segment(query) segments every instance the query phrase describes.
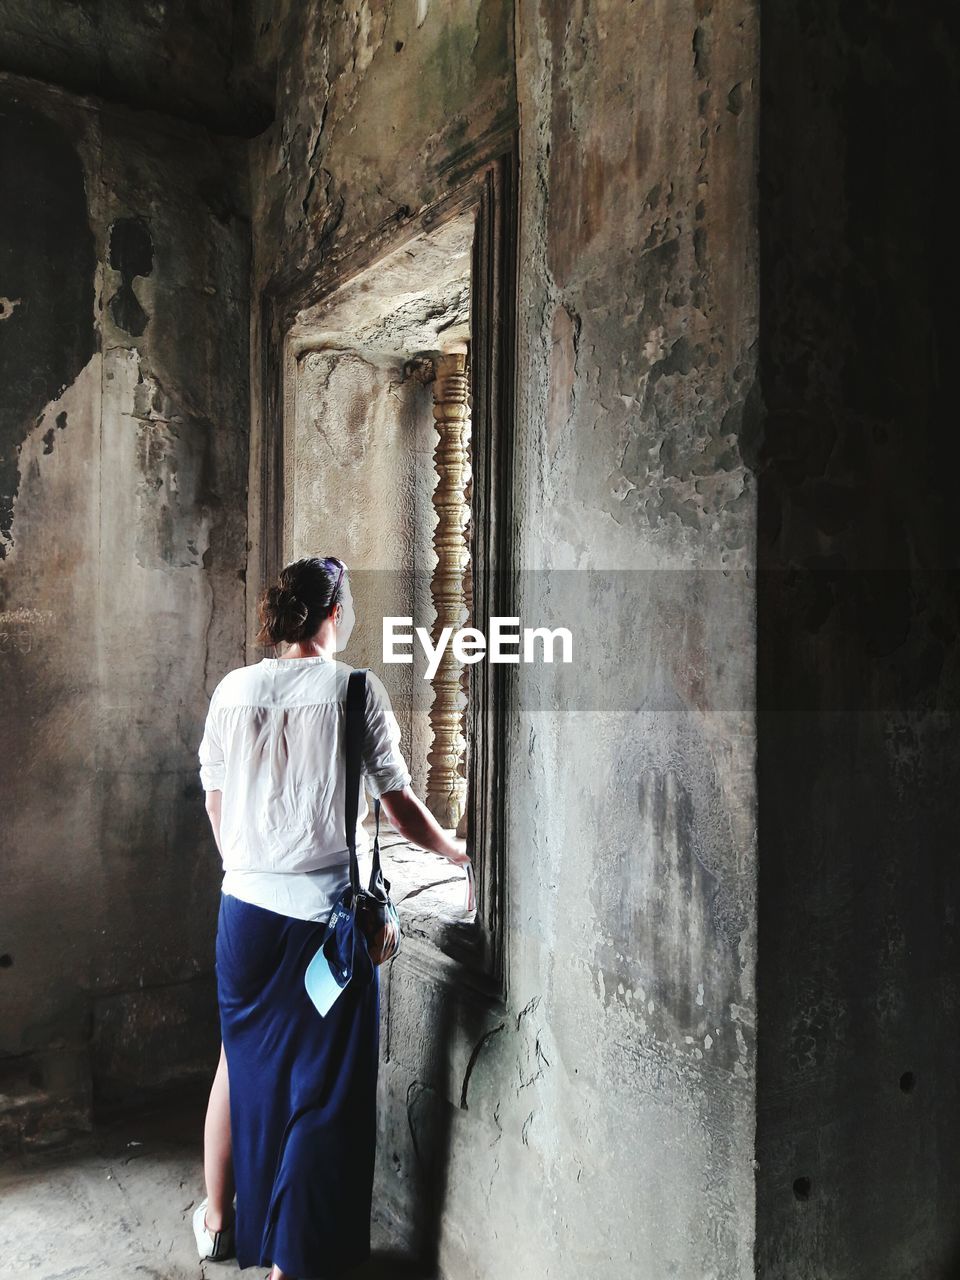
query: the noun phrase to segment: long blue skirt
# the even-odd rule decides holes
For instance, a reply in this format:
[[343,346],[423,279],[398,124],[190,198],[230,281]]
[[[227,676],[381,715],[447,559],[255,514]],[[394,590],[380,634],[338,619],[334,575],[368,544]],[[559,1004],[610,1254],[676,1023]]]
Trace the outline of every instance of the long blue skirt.
[[304,988],[304,972],[324,936],[325,923],[294,919],[221,893],[216,944],[216,970],[222,1035],[228,1067],[233,1160],[236,1189],[236,1251],[239,1268],[276,1265],[296,1280],[326,1280],[368,1259],[376,1137],[376,1102],[379,1055],[380,980],[378,967],[365,985],[351,981],[325,1016],[320,1015]]

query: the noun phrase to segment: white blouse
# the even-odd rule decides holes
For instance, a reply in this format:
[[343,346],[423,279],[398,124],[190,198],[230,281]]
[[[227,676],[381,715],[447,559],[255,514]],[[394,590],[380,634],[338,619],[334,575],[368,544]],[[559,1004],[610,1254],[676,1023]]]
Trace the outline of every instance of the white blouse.
[[[270,658],[226,673],[212,693],[199,752],[201,783],[205,791],[222,791],[220,835],[224,873],[222,892],[288,916],[304,919],[325,919],[340,891],[349,883],[349,855],[345,840],[344,709],[350,665],[317,656],[303,658]],[[375,797],[410,785],[411,777],[400,749],[400,731],[383,682],[371,669],[367,676],[367,709],[362,752],[362,780]],[[369,809],[361,786],[356,841],[362,879],[369,874],[370,841],[361,824]]]

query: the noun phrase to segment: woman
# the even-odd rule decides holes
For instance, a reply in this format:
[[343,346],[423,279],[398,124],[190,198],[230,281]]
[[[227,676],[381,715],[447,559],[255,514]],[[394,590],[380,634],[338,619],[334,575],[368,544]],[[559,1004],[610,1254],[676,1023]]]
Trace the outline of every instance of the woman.
[[[325,1016],[320,1015],[304,988],[304,972],[320,943],[334,901],[350,879],[344,826],[343,707],[351,667],[332,658],[348,641],[355,616],[346,565],[332,557],[301,559],[287,566],[258,602],[260,644],[287,645],[282,655],[228,672],[213,691],[199,753],[207,808],[224,868],[216,944],[218,997],[223,1045],[206,1118],[204,1164],[207,1195],[195,1213],[194,1227],[201,1258],[230,1257],[234,1241],[239,1266],[270,1265],[269,1280],[305,1280],[336,1275],[368,1258],[376,1131],[376,1091],[379,1060],[379,967],[365,986],[350,982]],[[382,681],[368,671],[362,766],[364,781],[401,835],[472,871],[463,841],[449,837],[410,789],[411,777],[399,747],[400,732]],[[358,854],[370,850],[361,824],[368,808],[361,796],[356,838]],[[473,907],[473,875],[468,875],[468,909]]]

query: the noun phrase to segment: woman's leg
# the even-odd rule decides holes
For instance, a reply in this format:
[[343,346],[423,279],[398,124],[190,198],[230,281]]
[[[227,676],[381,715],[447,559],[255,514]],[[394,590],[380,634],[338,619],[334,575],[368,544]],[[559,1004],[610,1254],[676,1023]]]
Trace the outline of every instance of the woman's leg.
[[221,1043],[221,1054],[210,1094],[204,1127],[204,1172],[208,1203],[205,1217],[208,1230],[216,1231],[232,1224],[234,1215],[233,1200],[234,1192],[229,1095],[229,1082],[225,1050]]

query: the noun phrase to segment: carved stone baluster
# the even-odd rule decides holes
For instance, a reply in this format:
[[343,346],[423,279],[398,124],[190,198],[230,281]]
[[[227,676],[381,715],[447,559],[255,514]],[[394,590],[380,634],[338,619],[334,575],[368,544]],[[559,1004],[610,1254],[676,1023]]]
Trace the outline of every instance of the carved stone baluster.
[[[432,588],[436,617],[431,639],[436,646],[442,628],[449,625],[454,632],[465,624],[464,577],[469,552],[464,534],[469,512],[463,497],[468,463],[466,445],[469,428],[468,386],[465,349],[445,352],[437,359],[433,410],[439,438],[434,458],[438,479],[433,499],[438,518],[433,542],[438,561],[433,577]],[[441,826],[456,829],[465,806],[466,784],[459,767],[465,748],[459,703],[462,672],[449,643],[432,680],[434,695],[430,716],[433,739],[428,761],[427,805]]]
[[[464,533],[464,538],[467,548],[466,566],[463,577],[463,592],[465,621],[464,625],[473,626],[472,503],[473,477],[472,472],[472,432],[468,420],[465,443],[466,461],[464,490],[463,494],[467,517]],[[473,666],[465,663],[462,667],[460,678],[460,686],[464,704],[460,719],[461,735],[464,745],[458,768],[461,776],[464,798],[467,794],[468,720],[467,714],[470,694],[470,679]],[[467,810],[465,802],[458,822],[456,834],[464,839],[467,835]],[[469,358],[468,354],[467,369],[469,388]]]

